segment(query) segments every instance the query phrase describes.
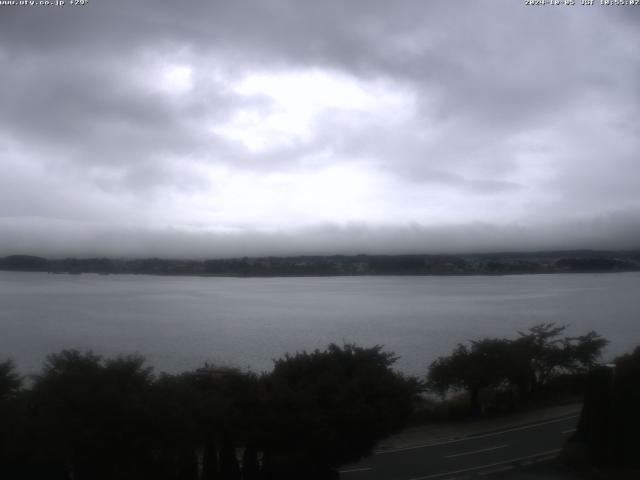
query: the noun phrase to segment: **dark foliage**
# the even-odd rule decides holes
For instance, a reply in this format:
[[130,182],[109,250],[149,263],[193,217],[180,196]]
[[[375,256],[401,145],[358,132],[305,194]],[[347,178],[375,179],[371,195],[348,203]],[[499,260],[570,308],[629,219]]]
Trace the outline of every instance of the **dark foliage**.
[[21,479],[128,480],[248,480],[262,478],[326,479],[335,477],[334,467],[367,454],[380,438],[401,427],[409,415],[417,389],[417,382],[392,371],[393,356],[378,347],[367,349],[349,345],[342,347],[332,345],[325,351],[289,356],[277,361],[273,372],[260,377],[234,369],[206,366],[198,370],[175,375],[163,374],[156,377],[140,356],[131,356],[105,359],[91,352],[65,351],[49,356],[31,388],[21,389],[22,382],[11,362],[0,363],[0,478]]
[[23,380],[15,371],[15,366],[12,360],[7,360],[0,363],[0,401],[11,399],[16,395],[22,386]]
[[380,346],[367,349],[348,344],[343,347],[331,344],[326,351],[303,352],[277,361],[272,374],[265,379],[272,435],[269,441],[269,456],[274,458],[274,464],[281,457],[297,459],[301,464],[310,465],[317,471],[327,471],[342,464],[356,460],[370,453],[377,441],[402,427],[411,413],[414,400],[419,391],[419,384],[416,379],[404,377],[390,369],[396,358],[392,354],[383,352]]
[[90,352],[63,351],[58,354],[48,356],[42,374],[36,377],[33,388],[27,396],[32,414],[32,424],[35,434],[35,443],[38,447],[37,458],[45,458],[57,462],[76,478],[136,478],[139,472],[137,466],[145,455],[146,443],[149,437],[147,401],[152,378],[150,369],[145,367],[143,359],[136,356],[118,358],[106,361]]
[[458,345],[450,357],[440,357],[430,365],[428,377],[428,383],[431,389],[441,394],[445,394],[451,388],[466,390],[469,394],[471,409],[473,414],[481,413],[479,396],[482,389],[492,387],[499,387],[509,376],[509,364],[504,361],[510,356],[510,342],[500,339],[485,339],[471,342],[470,348],[464,345]]
[[[615,364],[596,367],[589,373],[584,405],[576,434],[570,441],[571,450],[583,451],[583,458],[589,465],[612,472],[617,470],[640,471],[640,444],[637,438],[637,433],[640,428],[640,414],[638,407],[640,400],[640,346],[631,353],[621,356],[615,360]],[[568,460],[581,466],[574,455]],[[611,478],[617,478],[617,474],[611,473]]]
[[593,331],[578,337],[561,337],[567,326],[558,326],[553,323],[544,323],[532,327],[526,332],[519,332],[520,337],[514,340],[504,339],[486,339],[470,342],[469,346],[461,344],[448,356],[439,358],[430,365],[426,383],[432,391],[443,395],[453,390],[465,390],[469,396],[471,413],[476,415],[482,413],[483,408],[480,396],[483,390],[492,389],[509,395],[511,405],[517,396],[521,400],[534,398],[543,389],[553,387],[563,389],[558,379],[572,383],[566,387],[570,389],[581,383],[575,379],[583,376],[594,365],[607,341]]
[[615,372],[611,395],[611,407],[613,439],[613,462],[616,466],[640,468],[640,443],[637,438],[640,430],[640,411],[638,407],[640,403],[640,347],[637,347],[631,354],[623,355],[615,360]]

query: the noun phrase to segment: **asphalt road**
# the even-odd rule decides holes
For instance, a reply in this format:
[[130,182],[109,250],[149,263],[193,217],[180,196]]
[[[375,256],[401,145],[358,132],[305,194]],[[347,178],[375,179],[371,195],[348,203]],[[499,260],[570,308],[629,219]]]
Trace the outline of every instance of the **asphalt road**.
[[571,415],[534,424],[471,436],[447,442],[378,452],[356,464],[345,467],[340,471],[340,478],[344,480],[425,480],[434,479],[443,480],[476,475],[485,475],[521,465],[526,465],[555,457],[575,428],[578,420],[578,415]]

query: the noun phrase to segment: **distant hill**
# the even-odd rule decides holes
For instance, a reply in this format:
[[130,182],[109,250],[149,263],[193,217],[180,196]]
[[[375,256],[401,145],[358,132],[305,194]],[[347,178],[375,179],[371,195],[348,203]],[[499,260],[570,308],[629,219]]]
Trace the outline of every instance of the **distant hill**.
[[23,271],[47,271],[49,268],[49,261],[45,258],[35,256],[23,255],[12,255],[0,259],[0,269],[4,270]]
[[0,259],[0,270],[80,274],[85,273],[113,274],[191,275],[214,276],[249,276],[256,277],[289,276],[402,275],[492,275],[546,273],[604,272],[640,271],[640,250],[634,251],[572,251],[501,253],[458,255],[432,255],[422,254],[400,255],[349,255],[235,258],[231,259],[184,260],[154,258],[140,259],[83,258],[51,259],[26,255],[12,255]]

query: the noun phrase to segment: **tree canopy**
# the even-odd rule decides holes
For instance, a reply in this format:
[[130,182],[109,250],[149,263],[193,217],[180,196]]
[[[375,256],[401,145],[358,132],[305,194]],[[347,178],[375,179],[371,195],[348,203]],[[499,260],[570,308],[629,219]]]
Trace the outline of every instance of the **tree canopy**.
[[567,327],[559,326],[554,323],[543,323],[534,326],[525,332],[519,332],[519,337],[515,339],[501,339],[493,338],[471,341],[469,345],[459,344],[449,356],[439,357],[430,365],[427,377],[427,384],[432,391],[443,395],[452,390],[463,390],[468,393],[472,412],[478,414],[481,410],[479,395],[482,390],[488,388],[510,388],[516,390],[522,398],[527,398],[546,385],[555,377],[562,374],[584,373],[596,363],[607,341],[593,331],[581,336],[573,337],[561,337]]
[[[392,369],[397,357],[380,346],[365,348],[354,344],[330,345],[326,349],[294,353],[275,360],[273,371],[259,375],[235,369],[210,366],[175,374],[155,374],[142,357],[135,355],[105,358],[90,352],[67,350],[48,356],[40,372],[26,389],[11,360],[0,363],[0,474],[1,478],[100,480],[244,480],[335,479],[337,468],[369,454],[379,440],[404,427],[425,384]],[[468,392],[474,413],[481,412],[481,392],[486,389],[512,389],[529,396],[563,373],[583,373],[596,362],[606,341],[593,331],[578,337],[562,336],[567,328],[550,323],[537,325],[513,339],[486,338],[459,345],[447,356],[438,358],[430,366],[426,382],[430,389],[443,395],[455,389]],[[637,375],[636,360],[619,359],[621,377]]]
[[15,366],[12,360],[10,359],[0,363],[0,401],[14,397],[18,392],[22,385],[23,381],[22,377],[19,376],[15,370]]
[[269,448],[271,454],[298,458],[314,465],[320,471],[330,469],[345,463],[354,461],[368,454],[379,440],[402,427],[412,411],[413,402],[421,387],[417,379],[404,376],[390,369],[397,358],[392,353],[384,352],[381,347],[363,348],[348,343],[342,347],[332,344],[325,351],[303,352],[278,360],[271,375],[265,379],[268,398],[268,405],[274,429]]
[[[335,478],[335,468],[369,453],[378,440],[402,427],[411,412],[420,383],[391,370],[396,357],[379,347],[364,348],[350,344],[342,346],[331,345],[325,350],[299,353],[276,360],[273,371],[260,376],[235,369],[210,366],[182,373],[156,375],[139,355],[105,358],[90,352],[66,350],[49,356],[29,389],[21,389],[21,381],[11,362],[0,363],[0,478],[120,480],[235,480],[303,478]],[[237,450],[243,451],[241,465]]]

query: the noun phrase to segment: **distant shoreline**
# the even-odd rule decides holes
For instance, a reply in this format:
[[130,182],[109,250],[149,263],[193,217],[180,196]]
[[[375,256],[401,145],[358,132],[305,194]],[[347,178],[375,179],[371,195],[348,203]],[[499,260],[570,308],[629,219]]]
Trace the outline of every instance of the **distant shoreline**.
[[409,273],[405,274],[401,273],[383,273],[379,274],[369,273],[364,273],[352,274],[348,273],[324,274],[277,274],[265,275],[243,274],[191,274],[187,273],[183,274],[161,273],[134,273],[124,272],[108,273],[86,272],[51,272],[7,270],[0,269],[0,271],[26,273],[45,273],[53,275],[98,275],[102,276],[119,275],[140,275],[164,277],[183,277],[206,278],[335,278],[358,277],[472,277],[476,276],[493,277],[498,277],[524,275],[593,274],[604,274],[631,273],[640,272],[640,268],[631,270],[623,270],[561,271],[535,272],[479,273]]
[[140,274],[166,276],[228,277],[241,278],[391,276],[499,276],[521,274],[595,273],[607,273],[640,271],[640,250],[611,252],[581,250],[572,251],[474,254],[468,255],[438,255],[418,254],[396,255],[345,255],[270,257],[250,257],[223,259],[193,260],[152,258],[136,259],[94,258],[76,258],[54,259],[28,255],[13,255],[0,258],[0,270],[60,274]]

